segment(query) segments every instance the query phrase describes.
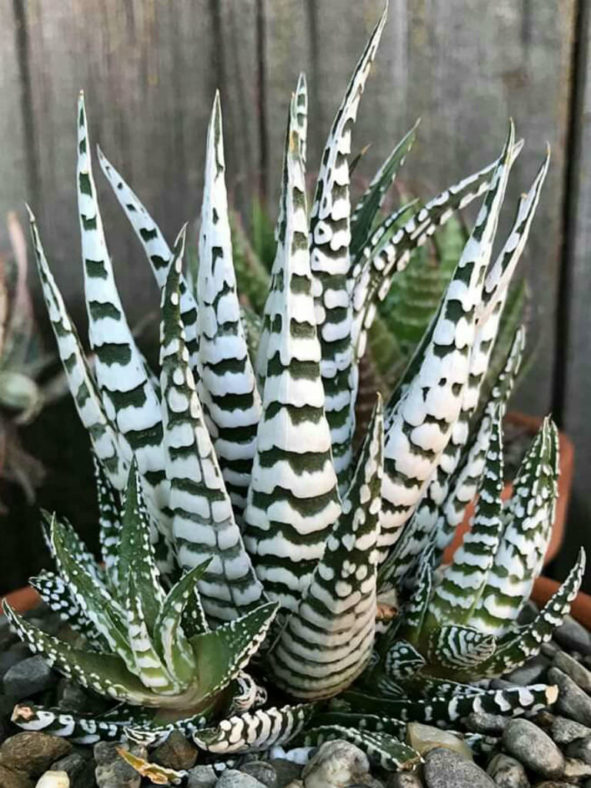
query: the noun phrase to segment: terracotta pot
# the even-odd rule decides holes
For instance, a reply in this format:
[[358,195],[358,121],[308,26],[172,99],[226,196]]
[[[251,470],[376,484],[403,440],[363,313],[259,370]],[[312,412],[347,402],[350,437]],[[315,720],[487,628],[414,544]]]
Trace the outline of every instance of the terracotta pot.
[[[580,591],[571,605],[571,615],[588,630],[591,630],[591,595]],[[558,590],[560,583],[552,579],[542,576],[535,581],[531,597],[534,602],[539,606],[544,605],[553,594]]]
[[27,612],[39,604],[41,600],[37,591],[28,585],[8,593],[2,597],[2,601],[6,600],[16,612],[21,613]]
[[[564,433],[559,432],[559,444],[560,458],[559,463],[560,471],[558,483],[558,498],[556,506],[556,514],[544,562],[545,566],[557,555],[563,542],[566,519],[572,484],[574,468],[574,447],[572,442]],[[471,519],[474,513],[474,504],[469,504],[463,521],[458,528],[452,542],[444,553],[444,562],[450,563],[454,553],[461,543],[464,535],[469,528]],[[507,422],[522,427],[533,436],[537,433],[542,423],[542,418],[517,412],[509,412],[505,418]],[[512,482],[506,482],[502,496],[505,501],[512,495],[513,487]]]

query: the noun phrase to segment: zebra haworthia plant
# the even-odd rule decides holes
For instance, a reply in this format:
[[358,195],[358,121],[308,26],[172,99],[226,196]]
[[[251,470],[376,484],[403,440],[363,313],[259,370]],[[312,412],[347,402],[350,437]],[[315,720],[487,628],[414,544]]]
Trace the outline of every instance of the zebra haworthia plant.
[[[350,132],[386,18],[384,14],[360,59],[330,130],[309,214],[305,184],[307,105],[305,80],[301,77],[290,105],[274,261],[262,318],[240,308],[233,265],[219,98],[215,99],[208,133],[196,287],[183,275],[184,228],[172,248],[133,191],[100,151],[98,159],[150,262],[162,294],[160,375],[153,374],[130,332],[116,286],[97,201],[83,98],[78,107],[78,200],[90,342],[96,358],[93,376],[49,267],[32,214],[32,235],[46,303],[80,418],[89,431],[97,464],[102,564],[97,565],[69,527],[52,517],[47,537],[58,568],[33,581],[43,597],[81,636],[74,646],[42,633],[6,605],[10,620],[28,645],[82,684],[120,702],[113,710],[95,719],[21,703],[13,719],[24,728],[45,729],[85,742],[123,736],[155,744],[177,727],[214,755],[265,749],[280,742],[348,738],[364,747],[385,768],[416,763],[416,753],[400,742],[406,720],[453,722],[478,707],[508,713],[547,704],[555,690],[541,685],[517,691],[443,681],[459,664],[463,679],[494,675],[532,655],[565,613],[580,580],[583,559],[535,623],[521,630],[514,621],[543,556],[556,493],[556,442],[548,421],[526,459],[513,500],[505,507],[498,502],[500,419],[523,353],[524,335],[519,330],[487,403],[478,411],[480,387],[494,346],[511,278],[526,241],[548,164],[546,157],[530,190],[520,200],[514,224],[495,262],[489,262],[510,168],[519,151],[512,125],[499,159],[423,205],[377,219],[384,196],[415,137],[413,129],[395,149],[352,211],[349,190]],[[376,307],[412,254],[454,211],[484,194],[479,215],[435,315],[401,379],[384,405],[379,396],[362,447],[353,452],[357,369]],[[482,477],[473,533],[439,582],[433,570]]]

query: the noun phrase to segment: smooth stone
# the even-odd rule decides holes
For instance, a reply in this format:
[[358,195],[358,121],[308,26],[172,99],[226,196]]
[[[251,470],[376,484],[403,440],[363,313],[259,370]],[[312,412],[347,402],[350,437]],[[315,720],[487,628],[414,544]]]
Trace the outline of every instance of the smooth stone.
[[4,676],[9,669],[15,665],[31,656],[30,650],[22,643],[19,641],[9,649],[0,653],[0,676]]
[[522,609],[519,613],[517,618],[517,622],[521,625],[525,625],[533,622],[539,613],[539,607],[531,600],[527,600],[524,605]]
[[[93,752],[96,763],[95,772],[95,778],[98,788],[140,788],[142,777],[117,753],[118,743],[100,742],[94,746]],[[129,751],[143,758],[147,757],[146,747],[132,746]]]
[[584,738],[591,737],[591,728],[568,718],[560,716],[557,716],[552,720],[549,732],[551,736],[557,744],[562,745],[569,744],[575,740]]
[[21,732],[7,739],[0,746],[0,763],[9,768],[21,771],[32,777],[39,777],[53,762],[71,752],[72,746],[66,739],[39,732]]
[[255,760],[256,761],[247,762],[240,766],[240,771],[253,777],[268,788],[278,788],[278,780],[277,773],[273,765],[268,762]]
[[39,654],[22,660],[8,669],[3,678],[4,693],[17,700],[31,697],[50,688],[56,684],[58,680],[57,674],[53,672],[45,660]]
[[472,761],[467,760],[454,751],[443,748],[429,750],[425,757],[424,779],[428,788],[470,788],[495,788],[495,783],[486,773]]
[[352,743],[342,740],[335,740],[323,743],[303,769],[302,775],[305,788],[341,788],[357,783],[363,783],[368,776],[370,771],[368,758],[362,750]]
[[591,692],[591,672],[570,655],[564,652],[558,651],[554,657],[553,662],[554,666],[560,669],[572,679],[579,687],[587,692]]
[[217,781],[217,776],[212,766],[208,765],[198,765],[189,770],[188,777],[187,788],[214,788]]
[[32,788],[33,784],[29,777],[21,772],[12,770],[0,764],[0,785],[3,788]]
[[551,683],[557,685],[559,689],[558,698],[555,707],[558,711],[567,716],[584,725],[591,725],[591,698],[569,677],[560,669],[553,667],[548,670],[548,678]]
[[509,718],[495,714],[483,712],[471,712],[465,720],[465,724],[468,729],[475,732],[483,734],[501,734],[509,722]]
[[571,783],[559,781],[542,781],[544,782],[536,783],[535,788],[576,788],[576,783]]
[[221,776],[215,784],[215,788],[265,788],[263,783],[251,776],[238,770],[232,769],[227,769]]
[[538,655],[512,671],[504,675],[505,679],[515,684],[523,686],[538,683],[543,677],[551,663],[545,656]]
[[432,749],[439,747],[443,747],[457,752],[467,759],[472,760],[472,751],[465,741],[450,733],[435,727],[419,723],[414,722],[407,725],[406,739],[408,744],[418,752],[423,755]]
[[504,731],[502,739],[504,748],[527,768],[544,777],[553,778],[561,776],[564,768],[564,758],[561,751],[550,737],[532,722],[522,719],[512,719]]
[[294,780],[298,780],[301,774],[303,766],[295,761],[285,758],[272,758],[269,762],[274,768],[276,775],[278,788],[281,788]]
[[70,780],[68,774],[64,771],[51,770],[44,773],[37,782],[35,788],[70,788]]
[[177,770],[187,770],[194,766],[197,760],[198,750],[180,731],[176,730],[171,732],[167,739],[153,751],[151,760],[165,767]]
[[492,778],[497,786],[501,788],[529,788],[530,784],[524,767],[520,762],[513,758],[502,753],[499,753],[490,760],[487,768],[487,772]]
[[573,758],[566,758],[563,776],[568,780],[578,781],[581,779],[591,777],[591,765],[581,760]]
[[578,759],[588,764],[591,764],[591,737],[582,738],[576,739],[568,744],[565,751],[566,757]]
[[553,638],[565,649],[571,651],[576,651],[587,656],[591,655],[591,634],[578,622],[570,616],[566,616],[562,625],[554,631]]
[[86,788],[94,783],[94,765],[89,750],[76,750],[51,764],[53,769],[66,772],[69,776],[71,788]]
[[423,788],[423,783],[415,770],[411,772],[398,772],[390,776],[386,784],[386,788]]

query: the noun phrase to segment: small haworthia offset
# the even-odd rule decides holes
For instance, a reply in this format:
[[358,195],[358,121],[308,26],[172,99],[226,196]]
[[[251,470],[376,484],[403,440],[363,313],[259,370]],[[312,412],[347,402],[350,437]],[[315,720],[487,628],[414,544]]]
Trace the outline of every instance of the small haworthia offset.
[[280,272],[274,278],[266,310],[270,328],[267,346],[267,364],[263,395],[263,411],[257,434],[255,458],[245,514],[245,543],[254,560],[256,571],[270,597],[279,601],[284,608],[295,610],[310,581],[315,567],[323,553],[325,541],[340,512],[336,475],[332,461],[330,432],[324,411],[324,391],[320,374],[320,346],[316,333],[309,254],[304,175],[297,133],[294,133],[295,109],[292,103],[285,164],[286,170],[283,211],[285,219],[278,245],[284,256]]

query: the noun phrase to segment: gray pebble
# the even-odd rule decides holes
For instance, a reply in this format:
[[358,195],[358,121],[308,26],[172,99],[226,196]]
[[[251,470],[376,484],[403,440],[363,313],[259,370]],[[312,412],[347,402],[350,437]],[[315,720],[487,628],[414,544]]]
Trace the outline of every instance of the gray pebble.
[[587,656],[591,655],[591,634],[578,622],[570,616],[566,616],[561,627],[555,630],[553,637],[563,648],[569,651],[576,651]]
[[194,744],[188,740],[180,731],[176,730],[171,732],[167,739],[153,751],[151,760],[165,767],[177,770],[186,770],[194,766],[197,759],[198,751]]
[[465,759],[455,752],[444,748],[430,750],[425,757],[424,778],[428,788],[449,788],[453,786],[457,788],[494,788],[495,784],[491,778],[479,767],[471,761]]
[[336,788],[336,786],[347,785],[363,782],[365,777],[369,775],[369,762],[365,753],[355,745],[343,740],[335,740],[323,743],[304,768],[302,774],[304,785],[308,788]]
[[[98,788],[140,788],[141,782],[141,777],[117,752],[118,743],[99,742],[94,747],[94,755],[96,763],[95,777]],[[140,757],[147,758],[147,752],[145,747],[131,746],[129,750]]]
[[502,733],[509,721],[507,717],[490,713],[482,712],[471,712],[464,721],[467,728],[471,731],[484,734],[497,734]]
[[553,667],[548,670],[548,678],[551,683],[558,685],[559,691],[558,697],[555,708],[564,715],[568,716],[584,725],[591,725],[591,698],[582,690],[577,685],[574,681],[558,668]]
[[568,718],[560,716],[556,716],[552,721],[550,728],[550,734],[556,743],[561,745],[568,744],[578,739],[591,737],[591,728]]
[[529,660],[524,664],[504,676],[505,679],[515,684],[525,686],[537,683],[542,679],[547,670],[550,665],[550,661],[545,657],[541,655],[537,656]]
[[261,783],[269,788],[277,788],[278,784],[277,772],[271,763],[263,761],[256,760],[245,763],[240,767],[240,771],[253,777]]
[[583,738],[580,738],[573,741],[568,744],[565,751],[567,757],[581,760],[587,764],[591,764],[591,737],[587,737]]
[[20,661],[8,669],[3,678],[4,693],[19,701],[49,689],[57,683],[58,677],[51,669],[45,660],[39,654]]
[[579,687],[587,692],[591,692],[591,671],[587,670],[584,666],[571,656],[559,650],[555,655],[553,661],[554,666],[560,669],[572,679]]
[[31,652],[24,644],[19,641],[7,650],[0,653],[0,676],[4,676],[11,667],[28,658],[31,656]]
[[38,777],[49,768],[51,764],[71,751],[72,745],[65,739],[39,732],[21,732],[4,741],[0,747],[0,763],[6,767],[23,772],[32,777]]
[[241,771],[229,769],[224,772],[215,785],[215,788],[265,788],[263,783],[251,776]]
[[539,607],[531,600],[527,600],[518,615],[517,620],[520,625],[525,625],[533,622],[539,613]]
[[506,750],[528,768],[543,777],[554,778],[561,776],[564,766],[564,758],[560,750],[550,737],[537,726],[528,720],[520,719],[513,719],[508,724],[503,734],[503,744]]
[[487,768],[487,772],[493,779],[496,785],[502,788],[529,788],[530,784],[523,765],[517,760],[500,752],[490,760]]
[[82,750],[80,751],[74,751],[62,758],[56,761],[52,765],[52,770],[61,771],[66,772],[70,780],[70,788],[87,788],[94,783],[94,765],[89,750]]
[[423,783],[415,770],[411,772],[398,772],[390,776],[386,784],[386,788],[423,788]]
[[559,781],[544,781],[536,784],[535,788],[576,788],[576,783],[565,782]]
[[277,778],[277,783],[280,788],[299,778],[301,774],[303,766],[291,760],[280,758],[275,758],[270,760],[270,763],[275,770]]
[[581,779],[591,777],[591,765],[581,760],[573,758],[566,758],[563,777],[574,782],[577,782]]
[[198,765],[189,770],[188,777],[187,788],[214,788],[217,781],[217,776],[212,766],[210,765]]

